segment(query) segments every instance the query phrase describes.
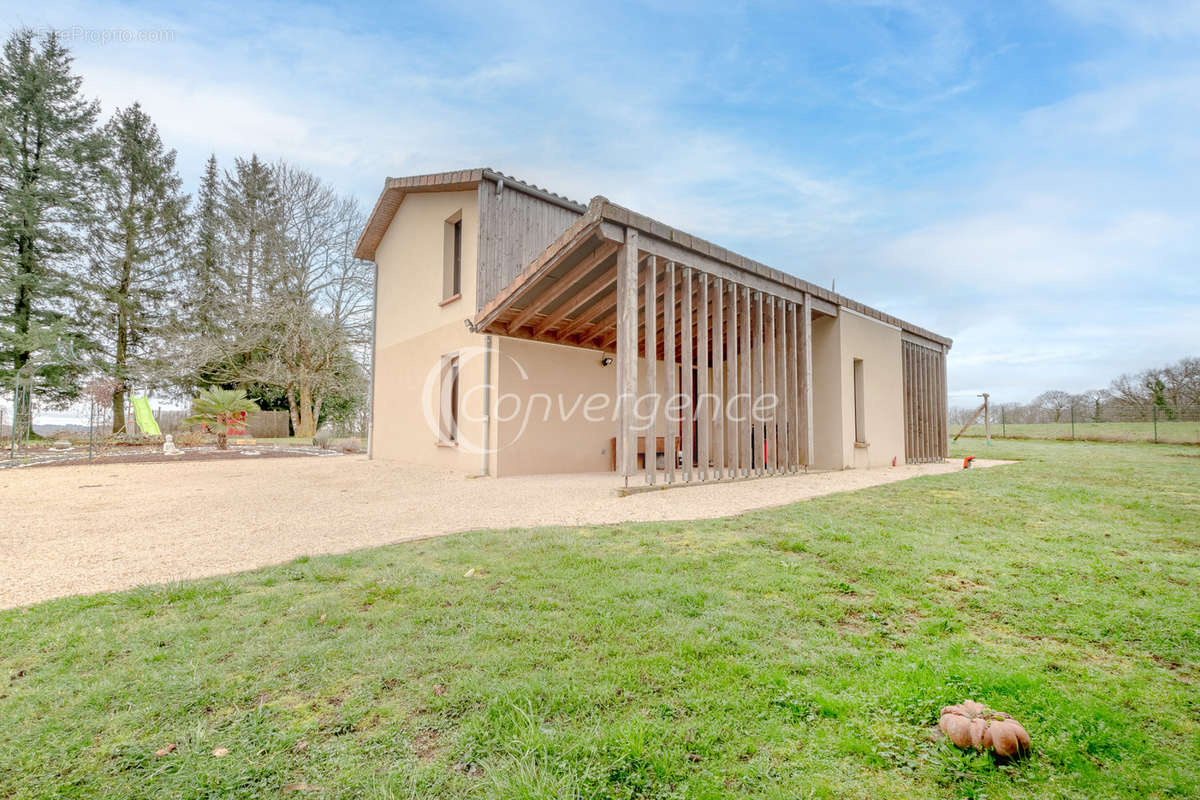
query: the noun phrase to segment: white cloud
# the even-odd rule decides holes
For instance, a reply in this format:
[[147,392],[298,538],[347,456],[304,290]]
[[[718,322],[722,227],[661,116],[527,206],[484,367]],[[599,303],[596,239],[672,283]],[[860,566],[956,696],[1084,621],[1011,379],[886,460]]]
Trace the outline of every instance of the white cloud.
[[1085,21],[1114,27],[1124,32],[1152,38],[1175,39],[1200,35],[1200,5],[1193,0],[1056,0],[1056,4],[1065,12]]
[[326,159],[327,151],[314,149],[312,121],[304,115],[284,108],[254,88],[225,83],[218,84],[192,80],[185,81],[145,72],[136,73],[92,65],[85,73],[84,92],[103,99],[106,113],[139,101],[159,127],[165,141],[176,145],[189,143],[221,151],[247,152],[251,149],[309,161]]
[[1172,218],[1160,211],[1145,210],[1133,211],[1104,219],[1074,219],[1046,198],[1037,198],[1022,208],[993,211],[941,222],[903,236],[882,248],[881,259],[885,264],[937,280],[959,283],[999,281],[1011,289],[1024,291],[1081,284],[1092,285],[1143,273],[1156,256],[1184,245],[1193,231],[1192,220]]
[[1024,116],[1024,133],[1042,146],[1073,149],[1077,153],[1095,152],[1092,148],[1102,147],[1110,153],[1133,154],[1152,154],[1159,158],[1190,158],[1200,154],[1200,142],[1194,133],[1200,120],[1200,65],[1193,63],[1174,64],[1162,73],[1120,79],[1096,89],[1077,93],[1057,103],[1032,110]]

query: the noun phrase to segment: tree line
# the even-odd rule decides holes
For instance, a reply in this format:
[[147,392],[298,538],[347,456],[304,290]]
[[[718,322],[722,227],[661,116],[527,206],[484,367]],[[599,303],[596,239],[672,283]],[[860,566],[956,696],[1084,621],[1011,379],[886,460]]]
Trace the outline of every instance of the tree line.
[[[201,386],[241,387],[264,408],[287,408],[295,436],[311,436],[323,420],[349,420],[364,404],[373,289],[372,266],[351,255],[365,218],[355,199],[341,195],[315,175],[282,161],[269,163],[252,154],[223,168],[214,156],[207,161],[194,197],[184,192],[175,151],[164,144],[153,121],[137,102],[101,122],[99,102],[84,98],[70,54],[53,32],[41,34],[22,28],[11,34],[0,55],[0,382],[6,391],[24,380],[38,401],[58,408],[97,391],[112,404],[114,433],[125,428],[125,403],[130,392],[188,395]],[[30,399],[17,392],[17,418],[28,414]]]
[[[1059,390],[1047,390],[1027,403],[991,403],[991,413],[994,423],[1002,418],[1009,423],[1033,423],[1084,422],[1151,420],[1200,419],[1200,358],[1188,357],[1171,364],[1122,375],[1112,381],[1108,388],[1076,393]],[[964,424],[976,409],[954,409],[951,418],[951,423]]]

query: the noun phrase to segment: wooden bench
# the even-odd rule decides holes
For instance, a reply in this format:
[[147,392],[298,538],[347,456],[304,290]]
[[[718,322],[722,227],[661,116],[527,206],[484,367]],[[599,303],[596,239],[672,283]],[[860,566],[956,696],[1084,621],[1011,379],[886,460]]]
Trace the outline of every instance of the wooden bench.
[[[638,469],[645,470],[646,440],[646,436],[638,436],[637,443]],[[610,439],[611,470],[617,472],[617,457],[616,453],[617,445],[617,440],[615,436]],[[656,437],[655,456],[657,464],[657,456],[661,455],[666,457],[665,448],[665,437]]]

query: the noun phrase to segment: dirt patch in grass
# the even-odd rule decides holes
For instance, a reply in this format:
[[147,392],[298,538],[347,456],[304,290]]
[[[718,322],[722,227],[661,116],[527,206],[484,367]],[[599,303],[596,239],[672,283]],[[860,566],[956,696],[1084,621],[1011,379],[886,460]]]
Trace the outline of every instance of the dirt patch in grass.
[[440,732],[436,729],[426,728],[418,731],[412,739],[412,749],[420,762],[427,763],[434,760],[443,750],[443,746],[440,742]]

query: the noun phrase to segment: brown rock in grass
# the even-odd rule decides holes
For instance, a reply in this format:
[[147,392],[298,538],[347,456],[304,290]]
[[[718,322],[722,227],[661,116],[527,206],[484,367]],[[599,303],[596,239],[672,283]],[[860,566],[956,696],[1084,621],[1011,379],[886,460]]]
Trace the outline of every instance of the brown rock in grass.
[[1011,720],[993,722],[990,726],[993,752],[998,756],[1009,758],[1015,758],[1027,754],[1030,748],[1030,737],[1021,724]]
[[941,710],[939,727],[956,747],[969,748],[990,751],[1000,758],[1018,758],[1029,754],[1030,748],[1030,738],[1023,726],[1006,713],[993,711],[984,705],[975,701],[968,700],[963,703],[945,707]]
[[970,730],[971,726],[970,721],[964,716],[952,714],[943,714],[938,725],[954,745],[961,748],[966,748],[972,746]]

